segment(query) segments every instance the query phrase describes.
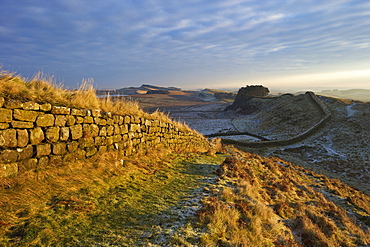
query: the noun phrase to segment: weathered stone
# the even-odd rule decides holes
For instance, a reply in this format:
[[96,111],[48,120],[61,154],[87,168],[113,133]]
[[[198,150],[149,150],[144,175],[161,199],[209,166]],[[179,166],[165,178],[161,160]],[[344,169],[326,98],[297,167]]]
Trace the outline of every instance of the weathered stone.
[[122,140],[122,136],[120,135],[114,135],[114,143],[120,142]]
[[25,129],[18,129],[17,132],[17,146],[19,147],[23,147],[27,146],[27,145],[29,142],[29,135],[27,130]]
[[3,178],[8,177],[14,176],[17,175],[18,171],[18,164],[16,163],[12,163],[10,164],[0,164],[0,178],[3,177]]
[[21,129],[32,128],[34,127],[34,123],[32,122],[15,121],[14,121],[12,121],[11,124],[13,128]]
[[31,145],[29,145],[23,148],[17,148],[17,150],[19,154],[19,160],[24,160],[30,158],[34,156],[34,147]]
[[114,120],[111,118],[110,118],[105,121],[107,121],[107,125],[114,125]]
[[17,162],[19,154],[18,155],[18,151],[8,149],[10,150],[3,150],[0,154],[0,161],[3,163],[13,163]]
[[75,119],[76,119],[76,123],[79,124],[80,124],[84,122],[84,118],[80,116],[76,116]]
[[33,159],[27,159],[19,162],[19,164],[18,168],[20,173],[27,171],[34,170],[37,168],[38,160],[35,158],[31,158]]
[[126,124],[130,124],[131,122],[131,117],[129,116],[125,116],[124,119],[124,123]]
[[72,142],[68,144],[67,143],[68,152],[73,152],[77,150],[79,146],[79,143],[76,141],[74,141]]
[[101,128],[99,132],[99,136],[106,136],[107,134],[107,130],[105,126]]
[[107,129],[107,135],[109,136],[113,135],[114,131],[114,127],[112,126],[108,126]]
[[7,123],[0,123],[0,129],[5,129],[9,128],[10,125]]
[[91,111],[87,109],[81,109],[81,110],[83,114],[83,116],[91,116]]
[[86,149],[86,156],[88,157],[92,156],[97,153],[98,150],[94,147],[90,147]]
[[110,137],[106,137],[106,141],[108,146],[113,144],[114,143],[114,139],[113,136],[108,136]]
[[30,133],[29,137],[30,135],[30,141],[32,145],[36,145],[40,143],[40,142],[44,140],[45,137],[43,132],[41,128],[40,127],[36,127],[36,128],[29,130]]
[[23,109],[26,110],[38,110],[40,109],[40,105],[38,103],[32,102],[26,102],[24,103],[23,104]]
[[69,127],[61,127],[60,132],[60,139],[61,141],[65,141],[69,139],[70,130]]
[[152,121],[150,120],[145,120],[145,123],[143,123],[147,126],[151,126],[152,125]]
[[3,97],[0,97],[0,107],[3,107],[5,100]]
[[94,121],[93,117],[89,116],[85,116],[87,117],[84,117],[84,123],[89,124],[94,123]]
[[101,111],[102,110],[94,109],[92,111],[91,109],[92,116],[96,118],[97,117],[101,117],[102,116]]
[[54,115],[50,114],[43,114],[45,115],[40,115],[38,116],[36,121],[36,125],[40,127],[46,127],[53,126],[55,121]]
[[118,124],[115,124],[114,127],[114,134],[120,134],[121,130]]
[[17,133],[15,129],[8,129],[0,131],[0,147],[17,147],[17,137],[16,135]]
[[63,127],[66,126],[67,121],[67,117],[64,115],[56,115],[55,118],[55,126]]
[[99,135],[99,127],[95,124],[84,124],[83,127],[84,132],[84,136],[91,137],[95,137]]
[[75,117],[71,115],[67,115],[66,117],[67,121],[67,125],[70,126],[74,125],[76,122],[76,121]]
[[51,144],[44,144],[40,145],[37,145],[36,148],[36,157],[39,157],[49,155],[51,152]]
[[71,138],[74,140],[81,138],[83,135],[82,126],[83,125],[80,124],[76,125],[70,126]]
[[94,140],[92,137],[83,137],[85,138],[81,138],[77,141],[79,141],[79,146],[80,148],[84,148],[91,147],[95,145]]
[[115,124],[119,124],[119,115],[113,115],[112,117]]
[[84,115],[82,111],[80,110],[82,109],[71,109],[71,115],[78,116],[83,116]]
[[67,144],[62,142],[58,143],[56,143],[52,144],[52,153],[58,155],[62,155],[66,153],[67,151]]
[[102,112],[102,116],[105,120],[106,119],[112,118],[112,113],[110,112]]
[[59,139],[59,134],[60,128],[58,127],[50,127],[48,128],[47,128],[45,133],[46,135],[46,140],[49,142],[57,142]]
[[130,129],[128,129],[132,132],[136,132],[140,130],[140,125],[138,124],[130,124]]
[[47,156],[42,156],[44,157],[40,157],[38,161],[37,167],[40,168],[47,168],[49,165],[49,157]]
[[94,119],[96,124],[100,125],[104,125],[102,126],[107,125],[107,121],[105,119],[101,118],[96,118]]
[[9,101],[5,101],[4,106],[6,108],[11,109],[15,109],[19,108],[18,109],[23,107],[23,103],[21,101],[17,100],[7,100]]
[[125,134],[128,133],[129,129],[128,131],[128,124],[123,124],[121,125],[120,126],[120,132],[121,134]]
[[49,156],[49,165],[52,166],[61,166],[63,163],[63,159],[61,155],[53,155]]
[[51,104],[48,103],[40,105],[40,110],[46,112],[51,111]]
[[8,109],[6,109],[0,108],[0,122],[4,123],[5,122],[11,122],[12,120],[12,110]]
[[51,112],[52,114],[56,114],[69,115],[71,111],[71,109],[67,107],[59,106],[52,106]]
[[106,152],[107,150],[107,146],[99,146],[99,152],[102,153]]

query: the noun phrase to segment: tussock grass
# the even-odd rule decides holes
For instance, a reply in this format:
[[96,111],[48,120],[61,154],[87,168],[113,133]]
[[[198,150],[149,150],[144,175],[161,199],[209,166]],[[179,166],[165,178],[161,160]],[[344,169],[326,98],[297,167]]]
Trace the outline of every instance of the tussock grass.
[[364,194],[349,187],[337,180],[331,180],[321,175],[313,173],[277,158],[266,158],[253,154],[246,153],[230,148],[231,157],[226,159],[218,171],[221,180],[229,184],[219,196],[212,197],[205,202],[201,216],[201,220],[208,230],[202,237],[204,246],[351,246],[366,245],[370,243],[370,234],[368,218],[370,214],[368,207],[370,203],[370,198]]

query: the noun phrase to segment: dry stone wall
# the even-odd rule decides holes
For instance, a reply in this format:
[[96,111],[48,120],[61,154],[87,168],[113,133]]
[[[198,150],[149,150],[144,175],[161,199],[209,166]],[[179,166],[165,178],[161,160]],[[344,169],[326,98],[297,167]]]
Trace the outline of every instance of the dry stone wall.
[[137,116],[127,116],[117,115],[99,110],[76,109],[48,104],[39,104],[32,102],[23,102],[5,99],[0,97],[0,177],[11,176],[24,171],[54,165],[59,165],[65,162],[72,162],[78,159],[83,159],[93,156],[98,153],[117,149],[122,155],[129,156],[138,150],[161,146],[177,149],[186,148],[197,149],[201,151],[209,148],[209,143],[204,137],[191,131],[184,131],[179,129],[171,123],[162,122],[158,120],[141,118]]

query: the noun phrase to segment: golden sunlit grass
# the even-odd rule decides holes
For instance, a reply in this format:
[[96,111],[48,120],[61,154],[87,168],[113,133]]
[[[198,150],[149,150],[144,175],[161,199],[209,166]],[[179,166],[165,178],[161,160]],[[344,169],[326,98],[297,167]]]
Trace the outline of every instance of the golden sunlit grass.
[[315,174],[277,158],[265,158],[252,154],[244,153],[234,150],[233,156],[225,160],[218,172],[221,179],[231,183],[220,196],[208,199],[201,214],[201,219],[207,227],[207,233],[202,236],[204,246],[354,246],[370,244],[370,233],[368,223],[370,198],[336,180],[331,180],[321,175]]
[[0,69],[0,96],[9,99],[23,101],[21,102],[32,101],[40,104],[49,103],[55,105],[86,109],[100,109],[105,112],[110,112],[122,115],[133,115],[150,119],[157,119],[165,122],[174,124],[178,128],[182,130],[193,131],[186,124],[174,121],[169,118],[167,114],[157,111],[151,114],[146,113],[140,109],[139,104],[135,101],[129,100],[121,97],[117,99],[114,99],[110,97],[97,98],[92,79],[83,80],[80,86],[77,90],[68,90],[63,88],[61,84],[56,84],[53,77],[39,73],[30,80],[25,79],[18,75]]

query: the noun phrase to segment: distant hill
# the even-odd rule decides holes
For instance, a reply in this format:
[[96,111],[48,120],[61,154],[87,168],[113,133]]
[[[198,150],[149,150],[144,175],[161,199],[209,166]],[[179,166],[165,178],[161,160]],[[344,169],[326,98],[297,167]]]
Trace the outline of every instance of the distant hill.
[[173,87],[164,87],[146,84],[143,84],[139,87],[130,87],[112,90],[98,90],[96,91],[98,95],[108,95],[106,94],[115,95],[130,95],[141,94],[145,94],[149,91],[157,91],[155,90],[164,91],[181,91],[181,88]]
[[346,99],[357,100],[368,102],[370,102],[370,90],[368,89],[359,89],[341,90],[336,89],[332,90],[322,90],[322,91],[317,93],[317,94],[325,96],[329,96],[333,97]]

